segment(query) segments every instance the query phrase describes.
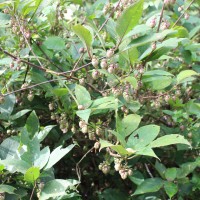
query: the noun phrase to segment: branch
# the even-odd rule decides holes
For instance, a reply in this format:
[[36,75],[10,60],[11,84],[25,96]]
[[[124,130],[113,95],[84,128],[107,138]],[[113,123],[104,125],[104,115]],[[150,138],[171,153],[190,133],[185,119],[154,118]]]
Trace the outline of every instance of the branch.
[[176,25],[180,20],[186,12],[194,2],[196,0],[192,0],[188,6],[184,11],[179,17],[172,27],[173,29]]

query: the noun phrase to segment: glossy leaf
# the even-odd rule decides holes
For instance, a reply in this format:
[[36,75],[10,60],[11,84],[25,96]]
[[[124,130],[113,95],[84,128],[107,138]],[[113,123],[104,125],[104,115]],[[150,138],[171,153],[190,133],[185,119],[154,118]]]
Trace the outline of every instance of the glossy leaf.
[[143,0],[140,0],[138,1],[126,9],[122,14],[117,21],[116,27],[116,31],[120,38],[121,39],[132,29],[137,25],[142,15],[143,7]]
[[192,70],[183,70],[185,71],[181,71],[177,76],[177,82],[180,83],[185,80],[185,79],[195,75],[198,75],[198,73]]
[[38,179],[40,175],[40,171],[38,167],[32,167],[28,169],[24,175],[24,180],[28,182],[33,183]]
[[159,138],[153,141],[149,146],[152,148],[160,147],[165,146],[171,145],[174,144],[185,144],[189,146],[190,146],[190,144],[183,136],[176,134],[168,134],[170,135],[166,135]]
[[166,192],[170,199],[178,192],[178,189],[177,185],[172,182],[165,182],[164,184],[164,188]]
[[74,186],[79,183],[78,181],[74,180],[69,180],[71,179],[65,180],[60,179],[56,179],[51,181],[50,181],[45,184],[44,188],[43,188],[39,198],[39,200],[46,200],[50,198],[54,198],[67,194],[66,191],[69,187]]
[[57,51],[62,50],[66,48],[65,45],[65,41],[61,38],[57,36],[51,36],[53,37],[49,37],[45,40],[43,44],[47,47],[47,49],[55,50]]
[[68,153],[70,152],[75,145],[72,144],[67,147],[65,148],[62,148],[62,146],[60,146],[55,149],[54,150],[50,155],[49,160],[45,168],[45,169],[49,169],[50,168],[54,165]]
[[92,44],[93,39],[92,36],[91,32],[85,27],[79,24],[79,25],[72,26],[74,27],[72,28],[76,35],[78,35],[78,36],[85,45],[87,49],[90,49]]
[[144,181],[140,184],[136,190],[133,195],[137,195],[142,194],[155,192],[159,191],[163,186],[164,182],[162,179],[158,178],[151,178],[149,179],[145,179],[145,181]]
[[86,88],[80,85],[76,85],[75,89],[75,93],[77,100],[80,106],[81,105],[82,105],[86,108],[88,108],[91,104],[92,103],[90,94],[86,89]]

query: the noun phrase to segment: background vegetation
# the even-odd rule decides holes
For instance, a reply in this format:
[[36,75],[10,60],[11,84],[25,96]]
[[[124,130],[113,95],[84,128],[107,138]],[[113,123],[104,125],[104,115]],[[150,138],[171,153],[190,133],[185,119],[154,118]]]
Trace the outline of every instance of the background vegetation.
[[0,0],[0,142],[0,199],[13,200],[38,199],[42,200],[53,199],[57,200],[61,199],[144,200],[190,200],[197,199],[200,194],[200,161],[199,157],[200,137],[200,101],[199,97],[200,87],[199,76],[200,72],[199,17],[200,0],[153,0],[149,1],[143,0],[99,0],[95,1],[69,0],[22,0],[8,1]]

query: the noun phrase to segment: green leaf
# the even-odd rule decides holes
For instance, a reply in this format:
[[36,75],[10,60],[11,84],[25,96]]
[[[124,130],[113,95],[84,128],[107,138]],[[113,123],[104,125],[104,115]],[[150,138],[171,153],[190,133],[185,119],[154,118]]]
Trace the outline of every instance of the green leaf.
[[126,145],[126,143],[124,135],[112,130],[110,131],[109,132],[116,136],[117,140],[124,146]]
[[122,50],[125,51],[131,48],[136,47],[142,46],[150,43],[155,41],[162,40],[168,35],[172,34],[177,33],[177,31],[168,29],[169,30],[165,30],[159,33],[154,33],[142,36],[136,39],[132,40],[132,41],[129,45],[125,47],[126,48]]
[[183,82],[186,78],[196,75],[198,75],[198,73],[192,70],[183,70],[185,71],[181,71],[177,76],[177,82],[179,83]]
[[145,180],[143,174],[139,171],[133,171],[133,174],[130,176],[129,177],[130,180],[137,185],[139,185]]
[[143,76],[143,80],[142,78],[143,83],[146,83],[147,85],[148,86],[155,90],[161,90],[167,87],[171,84],[173,79],[171,77],[167,76],[155,76],[149,77]]
[[133,114],[132,114],[125,116],[122,120],[122,121],[117,120],[117,132],[120,132],[118,133],[124,136],[124,138],[129,135],[138,127],[141,120],[141,117],[139,115]]
[[93,40],[91,32],[85,27],[79,24],[80,25],[76,25],[72,27],[72,29],[75,33],[80,39],[84,44],[88,50],[91,48],[92,42]]
[[135,151],[136,149],[136,155],[148,156],[153,157],[159,159],[152,149],[148,147],[147,147],[143,149],[139,149],[138,152],[136,148]]
[[189,36],[188,30],[184,27],[182,26],[176,26],[172,29],[179,31],[173,35],[173,37],[184,38],[188,38]]
[[162,179],[158,178],[151,178],[149,179],[145,179],[138,187],[133,195],[137,195],[142,194],[155,192],[159,191],[162,187],[164,183],[164,181]]
[[36,111],[32,111],[28,118],[26,122],[26,128],[29,134],[29,136],[33,137],[39,130],[39,120],[35,112]]
[[[127,146],[130,147],[137,149],[137,150],[142,149],[149,144],[158,136],[160,129],[160,127],[156,125],[149,125],[141,127],[135,131],[134,132],[133,134],[129,136],[127,143]],[[134,136],[138,135],[137,136],[137,137]]]
[[90,94],[86,89],[86,88],[80,85],[76,85],[75,90],[75,94],[79,105],[83,105],[86,109],[87,108],[91,105],[92,102]]
[[53,92],[56,96],[60,97],[65,95],[68,94],[68,89],[66,88],[57,88],[53,90]]
[[33,183],[39,178],[40,174],[40,169],[37,167],[32,167],[28,169],[24,175],[24,180],[28,182]]
[[9,194],[15,194],[14,191],[15,190],[17,189],[9,185],[1,184],[0,187],[0,193],[4,193],[5,192]]
[[36,135],[36,136],[40,142],[42,142],[53,128],[56,126],[54,125],[51,125],[44,127],[43,130],[42,130],[37,134]]
[[167,168],[165,172],[165,178],[169,181],[174,181],[174,180],[176,177],[177,173],[177,169],[175,168]]
[[10,117],[11,120],[15,120],[23,116],[32,110],[28,109],[25,109],[23,110],[22,110],[11,116]]
[[16,172],[20,172],[24,174],[31,166],[32,165],[22,160],[14,159],[10,158],[12,159],[0,160],[0,164],[4,165],[7,170],[13,173]]
[[2,119],[7,120],[11,114],[13,110],[16,100],[15,95],[11,94],[13,95],[9,95],[4,98],[4,103],[0,104],[0,119]]
[[159,138],[152,142],[149,146],[152,148],[153,148],[159,147],[166,146],[174,144],[185,144],[191,146],[189,142],[185,139],[184,138],[182,135],[174,134],[169,134],[171,135],[166,135]]
[[120,38],[121,39],[131,30],[138,24],[140,19],[142,15],[143,7],[143,0],[140,0],[138,1],[126,9],[122,14],[117,21],[116,27],[116,31]]
[[130,151],[129,153],[122,145],[114,145],[111,143],[105,140],[100,139],[100,145],[101,143],[100,147],[100,151],[104,148],[105,148],[109,147],[115,151],[119,154],[123,156],[126,155],[130,155]]
[[178,192],[178,189],[177,185],[172,182],[165,182],[164,184],[164,188],[166,192],[170,199]]
[[1,143],[0,148],[0,159],[5,160],[3,159],[12,158],[15,156],[19,153],[18,150],[19,146],[20,146],[19,142],[15,140],[12,138],[8,138],[6,139]]
[[160,131],[160,127],[156,125],[146,125],[148,126],[144,126],[135,131],[134,135],[137,134],[139,138],[138,139],[137,144],[135,146],[136,149],[141,149],[143,148],[152,142],[158,135]]
[[87,109],[83,110],[80,110],[75,113],[83,120],[84,120],[87,124],[91,113],[91,109]]
[[50,49],[58,51],[62,50],[66,48],[65,46],[65,42],[64,39],[61,38],[57,36],[51,36],[53,37],[49,37],[44,41],[43,45],[44,45],[48,48],[46,49]]
[[160,175],[163,179],[165,178],[165,174],[166,168],[163,164],[156,160],[155,167],[155,168]]
[[46,200],[50,198],[56,199],[54,198],[61,196],[67,194],[66,191],[68,188],[74,186],[79,183],[78,181],[69,179],[68,180],[56,179],[54,180],[52,180],[46,183],[44,187],[41,192],[39,200]]
[[40,151],[40,153],[36,155],[34,162],[34,166],[39,167],[39,169],[42,169],[47,163],[49,159],[50,155],[50,150],[48,146],[46,147]]
[[54,165],[62,158],[68,153],[70,152],[75,145],[73,144],[69,145],[68,147],[64,148],[61,147],[63,146],[60,146],[55,149],[54,150],[50,155],[49,160],[46,167],[45,168],[45,169],[49,169],[50,168]]
[[129,76],[124,79],[122,80],[125,81],[126,81],[130,83],[134,89],[137,89],[138,85],[137,83],[137,79],[136,78],[132,76]]

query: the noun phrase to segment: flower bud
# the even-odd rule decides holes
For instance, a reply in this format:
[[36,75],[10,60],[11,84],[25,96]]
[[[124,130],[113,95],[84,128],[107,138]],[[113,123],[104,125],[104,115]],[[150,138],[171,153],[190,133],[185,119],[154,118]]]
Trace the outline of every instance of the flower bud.
[[89,126],[85,125],[81,128],[82,133],[86,134],[88,131],[88,127]]
[[97,68],[97,67],[99,63],[98,59],[95,57],[93,57],[91,62],[93,66],[93,67]]
[[95,80],[99,78],[100,74],[98,70],[94,70],[92,73],[92,78]]
[[84,110],[86,108],[82,105],[78,105],[78,110]]
[[110,171],[110,166],[106,164],[102,166],[102,171],[104,174],[108,174]]
[[152,29],[153,28],[156,26],[156,19],[154,18],[150,21],[149,25]]
[[109,49],[108,51],[107,49],[106,56],[107,58],[111,58],[114,54],[114,50],[113,49]]
[[103,59],[100,64],[101,68],[103,69],[107,69],[108,66],[107,61],[106,59]]
[[95,149],[99,149],[100,147],[100,143],[99,142],[95,142],[94,147]]

